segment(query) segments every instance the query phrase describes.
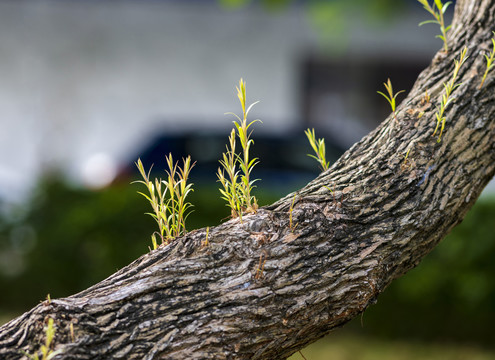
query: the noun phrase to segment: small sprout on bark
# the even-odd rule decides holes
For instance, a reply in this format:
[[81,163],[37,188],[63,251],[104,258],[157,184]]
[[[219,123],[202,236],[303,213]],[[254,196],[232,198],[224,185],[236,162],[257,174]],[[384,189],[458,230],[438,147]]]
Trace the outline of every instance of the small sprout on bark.
[[326,171],[329,167],[329,162],[326,161],[326,148],[324,138],[316,139],[314,128],[310,130],[309,127],[305,132],[309,142],[316,155],[317,156],[310,154],[306,154],[310,157],[314,158],[320,165],[321,171]]
[[[479,89],[481,89],[486,79],[488,73],[495,65],[493,62],[495,55],[495,38],[491,38],[492,43],[493,47],[489,57],[487,54],[483,54],[486,60],[486,69],[479,87]],[[495,30],[491,32],[495,35]]]
[[[20,351],[31,360],[49,360],[53,358],[62,352],[62,350],[53,351],[51,348],[52,342],[55,336],[56,328],[54,325],[54,320],[49,317],[47,326],[45,328],[45,344],[41,346],[39,351],[33,355],[23,351]],[[37,354],[41,351],[41,357]]]
[[297,193],[296,195],[295,193],[289,210],[289,227],[291,232],[293,233],[298,224],[296,223],[295,225],[293,222],[293,216],[294,204]]
[[430,101],[430,96],[427,89],[426,88],[425,93],[421,100],[421,106],[423,106],[429,103]]
[[442,40],[444,45],[443,48],[445,52],[448,52],[447,33],[450,29],[451,25],[445,27],[444,14],[448,7],[452,2],[450,1],[444,4],[443,5],[441,0],[434,0],[434,4],[432,7],[427,0],[418,0],[418,2],[422,4],[425,10],[429,12],[434,18],[434,20],[429,20],[419,23],[419,27],[425,24],[430,23],[438,24],[440,27],[441,34],[435,36]]
[[454,90],[462,84],[460,83],[456,83],[459,71],[461,67],[464,63],[467,58],[466,56],[467,47],[464,47],[461,51],[460,55],[459,60],[455,59],[454,62],[455,65],[451,80],[447,83],[443,83],[445,92],[442,96],[440,104],[435,115],[437,122],[433,135],[434,137],[441,123],[440,131],[437,142],[441,142],[441,138],[445,125],[446,119],[445,114],[445,110],[452,100],[451,95]]
[[204,247],[208,246],[209,242],[208,241],[209,231],[209,227],[206,228],[206,233],[205,240],[201,242],[203,243],[201,245]]
[[265,264],[266,262],[266,254],[262,253],[263,254],[260,254],[258,267],[256,271],[255,278],[257,280],[261,279],[264,275],[263,273]]
[[411,167],[412,164],[409,158],[409,155],[412,148],[412,144],[410,144],[404,156],[404,160],[400,167],[401,167],[401,170],[404,170]]
[[159,246],[155,234],[158,233],[161,239],[161,244],[168,244],[175,238],[186,233],[185,222],[191,210],[192,204],[186,201],[187,196],[193,191],[192,184],[188,184],[189,174],[195,163],[191,164],[191,160],[190,156],[183,160],[183,166],[179,167],[177,162],[174,164],[171,153],[166,159],[168,170],[166,170],[167,180],[157,179],[153,182],[149,178],[151,168],[147,174],[140,158],[135,164],[144,180],[134,182],[144,184],[148,188],[149,195],[138,192],[148,200],[153,210],[153,213],[146,213],[154,218],[158,225],[159,231],[152,234],[151,238],[154,250]]
[[73,324],[71,321],[69,328],[70,326],[70,331],[71,341],[74,342],[75,342],[75,336]]
[[[250,148],[254,141],[250,138],[252,131],[248,130],[255,122],[262,122],[258,119],[250,122],[247,121],[247,116],[250,110],[257,102],[252,104],[246,108],[246,86],[242,78],[236,88],[237,93],[242,109],[242,118],[233,113],[227,113],[234,115],[237,119],[234,123],[235,126],[229,137],[229,144],[226,152],[222,154],[217,174],[218,180],[223,186],[219,189],[222,196],[231,210],[231,217],[239,217],[242,222],[242,214],[256,212],[258,206],[256,197],[251,194],[254,187],[254,183],[260,179],[250,179],[251,171],[258,162],[257,158],[250,159]],[[236,134],[242,149],[242,154],[236,154]]]
[[406,153],[404,159],[404,164],[406,164],[408,160],[407,160],[411,149],[409,148]]
[[396,98],[401,92],[405,92],[405,90],[398,91],[395,95],[393,92],[393,88],[390,80],[388,77],[387,82],[388,83],[383,83],[386,89],[388,94],[382,93],[384,92],[377,91],[377,93],[383,96],[389,103],[391,107],[395,121],[398,122],[396,115]]

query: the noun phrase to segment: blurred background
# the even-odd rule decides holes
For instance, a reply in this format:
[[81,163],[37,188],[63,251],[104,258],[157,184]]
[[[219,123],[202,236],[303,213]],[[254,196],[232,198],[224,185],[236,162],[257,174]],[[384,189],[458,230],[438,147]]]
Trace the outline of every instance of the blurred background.
[[[155,226],[144,199],[135,192],[143,189],[131,182],[140,178],[133,163],[140,157],[148,169],[154,163],[154,175],[163,176],[164,156],[171,151],[176,160],[189,154],[197,163],[191,175],[195,190],[190,199],[195,206],[187,229],[216,225],[229,215],[219,196],[216,170],[234,119],[224,112],[241,112],[234,90],[241,76],[246,80],[248,102],[261,101],[252,109],[252,119],[260,118],[264,123],[254,125],[254,152],[261,160],[253,173],[260,181],[255,193],[263,206],[304,185],[319,173],[316,162],[305,155],[311,151],[302,131],[313,126],[318,137],[325,137],[331,163],[390,114],[388,104],[376,91],[384,91],[383,84],[390,76],[395,90],[408,90],[441,46],[436,25],[417,26],[430,17],[416,0],[121,0],[0,0],[0,310],[0,325],[29,309],[50,294],[52,298],[68,296],[98,282],[146,252]],[[495,190],[489,186],[466,218],[416,269],[394,282],[363,316],[302,351],[308,359],[495,359],[495,336],[492,329],[495,318],[495,231]],[[446,14],[450,22],[453,6]],[[298,353],[292,359],[304,359]]]

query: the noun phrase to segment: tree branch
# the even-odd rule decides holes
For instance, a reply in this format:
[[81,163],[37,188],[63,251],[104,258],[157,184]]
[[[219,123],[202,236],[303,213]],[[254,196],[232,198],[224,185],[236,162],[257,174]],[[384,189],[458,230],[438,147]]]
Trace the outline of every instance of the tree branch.
[[[495,81],[493,72],[489,74],[482,89],[478,89],[484,69],[484,58],[478,53],[489,47],[495,7],[495,0],[458,0],[456,8],[448,54],[437,52],[430,66],[421,73],[413,89],[397,110],[397,122],[390,116],[378,128],[352,147],[328,170],[300,190],[253,214],[229,221],[209,230],[209,246],[200,245],[206,235],[205,229],[193,231],[169,245],[144,255],[125,268],[89,289],[67,298],[45,302],[0,328],[0,358],[17,359],[22,357],[20,350],[35,352],[44,339],[43,324],[52,317],[57,327],[54,343],[63,352],[54,359],[206,359],[283,359],[352,319],[372,304],[389,283],[415,266],[464,216],[495,172]],[[458,73],[461,86],[452,93],[456,99],[446,110],[446,126],[440,144],[432,134],[436,123],[435,112],[443,91],[443,83],[450,80],[454,60],[466,45],[469,57]],[[424,96],[426,89],[432,98],[426,103]],[[290,227],[290,214],[296,227]]]

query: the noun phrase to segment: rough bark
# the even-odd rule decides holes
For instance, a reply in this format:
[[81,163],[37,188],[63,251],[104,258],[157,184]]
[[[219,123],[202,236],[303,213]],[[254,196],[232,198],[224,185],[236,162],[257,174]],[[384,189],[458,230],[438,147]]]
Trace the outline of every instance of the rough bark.
[[[396,121],[391,117],[349,150],[328,170],[302,189],[251,215],[229,221],[209,230],[208,246],[202,246],[206,233],[204,229],[191,232],[170,245],[148,253],[107,279],[76,295],[43,303],[0,328],[0,359],[21,359],[20,349],[34,353],[44,340],[43,326],[50,316],[56,323],[55,349],[62,349],[59,359],[283,359],[364,311],[391,281],[415,266],[464,216],[495,172],[495,70],[490,73],[482,89],[478,89],[486,64],[482,52],[490,49],[495,10],[495,0],[459,0],[456,8],[448,55],[439,51],[428,68],[423,71],[411,92],[398,108]],[[454,61],[463,46],[467,46],[469,57],[460,71],[459,80],[463,84],[453,92],[457,100],[448,107],[446,127],[440,144],[432,135],[436,121],[434,114],[443,90],[443,83],[450,80]],[[426,89],[432,98],[428,104],[423,99]],[[403,157],[410,148],[407,162]]]

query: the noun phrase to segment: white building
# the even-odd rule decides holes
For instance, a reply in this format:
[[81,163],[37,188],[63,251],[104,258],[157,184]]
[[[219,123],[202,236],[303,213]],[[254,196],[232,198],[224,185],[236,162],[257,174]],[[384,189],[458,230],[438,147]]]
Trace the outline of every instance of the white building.
[[[338,131],[338,138],[355,141],[373,127],[358,110],[357,102],[377,101],[376,88],[368,88],[370,75],[379,76],[378,85],[387,80],[387,65],[396,65],[395,74],[428,61],[441,44],[434,36],[437,29],[433,26],[418,28],[417,24],[427,16],[420,5],[408,6],[392,20],[380,26],[360,25],[361,16],[350,19],[345,41],[327,43],[323,47],[309,20],[305,6],[294,6],[275,15],[255,5],[236,11],[221,8],[216,1],[120,1],[0,1],[0,198],[10,201],[21,199],[45,170],[60,169],[78,183],[94,181],[94,175],[104,183],[112,178],[118,164],[129,159],[151,134],[162,131],[170,133],[194,129],[228,132],[232,119],[225,116],[224,112],[240,110],[233,89],[241,76],[247,81],[248,100],[262,100],[253,110],[253,116],[262,118],[264,123],[256,130],[279,134],[311,125],[330,133]],[[345,85],[329,82],[335,74],[345,75]],[[318,87],[318,79],[325,81],[325,69],[331,69],[327,85]]]

